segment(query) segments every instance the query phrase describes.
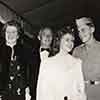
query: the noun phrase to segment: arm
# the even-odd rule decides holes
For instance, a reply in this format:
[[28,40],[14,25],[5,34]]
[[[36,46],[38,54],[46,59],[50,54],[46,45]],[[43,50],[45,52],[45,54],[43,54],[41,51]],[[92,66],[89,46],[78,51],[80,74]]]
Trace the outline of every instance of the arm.
[[26,70],[26,77],[27,87],[25,91],[26,92],[32,96],[32,98],[36,98],[36,88],[37,84],[38,72],[40,65],[40,58],[38,50],[34,48],[35,49],[28,49],[27,53],[26,51],[27,56],[26,60],[27,64],[25,65],[27,65]]
[[36,95],[37,99],[38,100],[54,100],[52,95],[52,91],[51,82],[49,79],[50,79],[50,74],[47,67],[50,67],[48,65],[42,62],[40,68],[38,81],[37,90],[37,97]]
[[76,83],[75,81],[76,85],[76,94],[78,99],[76,100],[87,100],[86,97],[85,91],[85,87],[83,75],[81,67],[82,67],[82,64],[80,60],[79,63],[77,63],[78,68],[77,66],[76,70],[75,74],[76,72],[75,76],[76,74]]
[[73,56],[78,58],[79,57],[79,53],[80,53],[78,48],[77,47],[75,48],[74,49],[72,54]]

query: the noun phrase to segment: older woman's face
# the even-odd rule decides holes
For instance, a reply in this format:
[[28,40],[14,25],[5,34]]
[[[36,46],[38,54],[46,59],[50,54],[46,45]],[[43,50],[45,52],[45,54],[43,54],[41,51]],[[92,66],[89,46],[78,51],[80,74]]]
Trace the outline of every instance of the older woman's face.
[[18,37],[18,32],[16,27],[14,26],[7,26],[5,33],[5,35],[6,41],[11,43],[16,42],[19,36]]
[[70,34],[66,33],[68,34],[63,35],[61,39],[60,45],[60,49],[61,49],[65,52],[69,52],[73,49],[74,45],[74,37]]

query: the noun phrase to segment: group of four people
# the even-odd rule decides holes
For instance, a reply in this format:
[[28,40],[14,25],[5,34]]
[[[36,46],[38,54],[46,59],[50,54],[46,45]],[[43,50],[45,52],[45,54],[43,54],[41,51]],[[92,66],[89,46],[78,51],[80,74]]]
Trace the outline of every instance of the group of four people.
[[23,31],[19,23],[13,20],[8,22],[4,25],[2,33],[3,33],[4,38],[0,45],[0,94],[4,100],[12,100],[18,98],[16,99],[23,100],[31,100],[29,99],[36,100],[64,100],[64,98],[68,98],[68,100],[99,100],[100,96],[100,72],[99,68],[100,62],[99,60],[100,56],[99,52],[100,48],[100,43],[95,40],[93,36],[93,34],[95,31],[95,27],[91,18],[83,17],[82,18],[76,19],[76,24],[78,29],[79,35],[79,36],[83,43],[81,46],[75,48],[73,52],[73,56],[68,53],[71,52],[74,47],[75,35],[73,31],[73,29],[67,28],[66,29],[62,31],[62,30],[57,33],[59,37],[57,37],[57,38],[59,45],[59,51],[56,55],[53,50],[53,38],[54,38],[52,29],[47,27],[40,30],[39,35],[40,42],[40,46],[41,47],[37,48],[30,49],[24,46],[22,41],[23,35]]

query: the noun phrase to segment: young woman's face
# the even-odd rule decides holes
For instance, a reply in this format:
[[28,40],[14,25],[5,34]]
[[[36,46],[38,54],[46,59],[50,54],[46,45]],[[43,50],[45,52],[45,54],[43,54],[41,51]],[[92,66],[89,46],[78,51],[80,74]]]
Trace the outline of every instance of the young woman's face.
[[18,34],[17,28],[14,26],[7,26],[5,33],[5,37],[7,42],[11,43],[16,42],[19,37]]
[[73,49],[74,45],[74,37],[70,34],[66,33],[68,34],[63,35],[60,42],[60,49],[61,49],[65,52],[69,52]]

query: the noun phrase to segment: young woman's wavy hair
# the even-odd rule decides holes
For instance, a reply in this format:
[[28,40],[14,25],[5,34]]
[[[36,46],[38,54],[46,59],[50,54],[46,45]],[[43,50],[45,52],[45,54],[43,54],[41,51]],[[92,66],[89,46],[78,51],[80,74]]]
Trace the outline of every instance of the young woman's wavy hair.
[[59,53],[60,45],[60,41],[63,35],[64,36],[66,34],[70,34],[74,37],[75,37],[74,28],[71,27],[71,26],[68,26],[64,27],[59,30],[58,31],[56,37],[55,44],[55,48],[59,49],[58,50]]

